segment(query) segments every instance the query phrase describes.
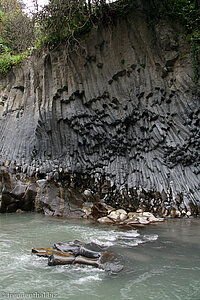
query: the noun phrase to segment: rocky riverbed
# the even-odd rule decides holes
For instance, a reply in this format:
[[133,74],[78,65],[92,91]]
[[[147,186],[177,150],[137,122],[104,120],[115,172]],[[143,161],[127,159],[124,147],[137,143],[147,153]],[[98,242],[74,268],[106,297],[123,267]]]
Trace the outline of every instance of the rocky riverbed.
[[118,191],[108,180],[96,181],[92,178],[84,176],[80,174],[65,174],[56,181],[51,181],[46,179],[30,178],[25,177],[22,173],[18,173],[15,169],[11,174],[6,167],[0,167],[0,213],[6,213],[35,211],[46,215],[58,217],[92,219],[96,220],[100,223],[114,224],[130,226],[143,225],[162,221],[165,217],[175,218],[197,216],[199,215],[199,207],[195,200],[187,201],[182,196],[174,198],[172,186],[167,192],[159,193],[155,191],[146,191],[140,188]]

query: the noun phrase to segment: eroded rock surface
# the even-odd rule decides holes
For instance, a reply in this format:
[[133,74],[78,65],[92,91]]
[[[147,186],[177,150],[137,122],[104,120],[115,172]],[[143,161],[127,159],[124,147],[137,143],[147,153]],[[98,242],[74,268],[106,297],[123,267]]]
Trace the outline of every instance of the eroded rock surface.
[[76,264],[87,265],[100,268],[106,271],[117,273],[123,269],[123,265],[120,264],[116,256],[106,251],[105,246],[104,248],[99,245],[92,242],[88,243],[81,242],[77,240],[73,241],[54,244],[53,248],[33,248],[31,253],[40,257],[47,257],[49,266],[61,265]]
[[[133,211],[143,206],[149,211],[155,211],[160,214],[173,215],[173,210],[180,211],[180,215],[199,215],[200,188],[199,157],[200,138],[199,123],[200,110],[199,99],[200,92],[193,82],[193,71],[189,48],[183,37],[183,29],[178,25],[163,19],[155,28],[154,41],[143,13],[135,10],[125,18],[120,18],[112,25],[106,26],[100,25],[82,39],[80,50],[68,57],[64,45],[52,51],[48,54],[34,55],[22,66],[14,69],[5,77],[1,77],[0,108],[0,162],[2,166],[1,173],[1,212],[10,212],[18,210],[39,210],[45,213],[60,216],[90,215],[92,208],[98,213],[98,208],[93,205],[84,206],[85,211],[80,210],[85,202],[96,203],[102,200],[116,208],[124,208]],[[34,182],[27,183],[32,178]]]

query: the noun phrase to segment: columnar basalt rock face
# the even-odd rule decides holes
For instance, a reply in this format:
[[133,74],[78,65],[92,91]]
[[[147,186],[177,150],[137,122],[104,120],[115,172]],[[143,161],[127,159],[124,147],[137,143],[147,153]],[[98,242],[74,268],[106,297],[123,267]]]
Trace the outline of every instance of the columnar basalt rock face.
[[85,190],[91,190],[92,196],[105,201],[116,207],[136,208],[142,205],[150,210],[159,206],[159,211],[167,214],[172,207],[186,211],[192,208],[192,213],[198,214],[198,203],[200,198],[199,185],[199,147],[200,143],[199,118],[200,113],[199,93],[192,80],[193,74],[189,48],[185,41],[180,27],[165,20],[156,25],[154,34],[149,30],[142,12],[135,12],[123,19],[118,19],[113,25],[96,27],[82,39],[79,50],[68,55],[64,45],[40,56],[33,55],[24,65],[11,71],[7,77],[1,79],[0,119],[0,164],[6,166],[11,174],[20,173],[38,179],[44,178],[65,184],[65,179],[71,177],[68,187],[73,188],[74,180],[78,191],[83,194]]

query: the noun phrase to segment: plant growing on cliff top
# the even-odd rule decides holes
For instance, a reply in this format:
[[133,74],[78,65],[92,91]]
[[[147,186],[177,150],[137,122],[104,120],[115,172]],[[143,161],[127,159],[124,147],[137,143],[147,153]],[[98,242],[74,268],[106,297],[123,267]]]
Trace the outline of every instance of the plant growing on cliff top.
[[3,41],[7,43],[7,44],[14,54],[20,53],[26,50],[30,47],[34,45],[34,25],[32,20],[24,13],[23,9],[23,5],[22,1],[16,0],[0,0],[0,36]]
[[[119,0],[115,1],[103,0],[50,0],[48,5],[44,6],[42,10],[38,12],[38,5],[37,0],[31,0],[35,5],[37,12],[32,14],[32,18],[28,17],[23,11],[23,0],[1,0],[0,3],[0,60],[1,62],[0,71],[7,70],[12,66],[23,60],[28,54],[19,54],[31,46],[51,48],[64,41],[67,49],[76,49],[70,46],[80,45],[79,40],[80,35],[87,32],[99,22],[108,23],[113,22],[115,16],[123,16],[129,14],[132,9],[137,9],[139,2],[136,0]],[[152,26],[152,28],[159,19],[166,15],[183,23],[186,29],[187,37],[191,43],[191,51],[195,72],[195,81],[197,82],[200,76],[198,56],[200,52],[199,48],[200,42],[200,7],[199,0],[151,0],[145,1],[141,1],[143,9],[147,16]],[[131,46],[134,50],[134,45]]]
[[1,0],[0,3],[0,72],[5,73],[9,70],[14,66],[19,64],[31,53],[27,49],[34,44],[34,25],[32,21],[23,11],[23,2],[19,0]]
[[6,73],[14,66],[18,65],[23,61],[30,55],[30,51],[28,50],[20,54],[16,55],[15,55],[10,54],[12,53],[6,52],[0,55],[0,72],[2,73]]
[[48,5],[45,6],[41,11],[34,15],[34,19],[37,24],[38,32],[38,43],[41,45],[52,46],[57,44],[62,41],[69,42],[77,41],[77,37],[84,33],[88,32],[97,21],[97,20],[101,19],[104,14],[109,8],[108,1],[102,0],[95,0],[91,1],[81,0],[50,0]]

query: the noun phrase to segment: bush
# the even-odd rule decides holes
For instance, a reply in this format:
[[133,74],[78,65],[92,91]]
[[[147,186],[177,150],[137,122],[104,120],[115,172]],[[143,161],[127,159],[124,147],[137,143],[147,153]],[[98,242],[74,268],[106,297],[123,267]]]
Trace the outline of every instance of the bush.
[[0,72],[3,73],[7,73],[13,66],[18,65],[26,58],[30,55],[30,51],[26,51],[18,55],[13,55],[9,52],[6,52],[0,55]]

